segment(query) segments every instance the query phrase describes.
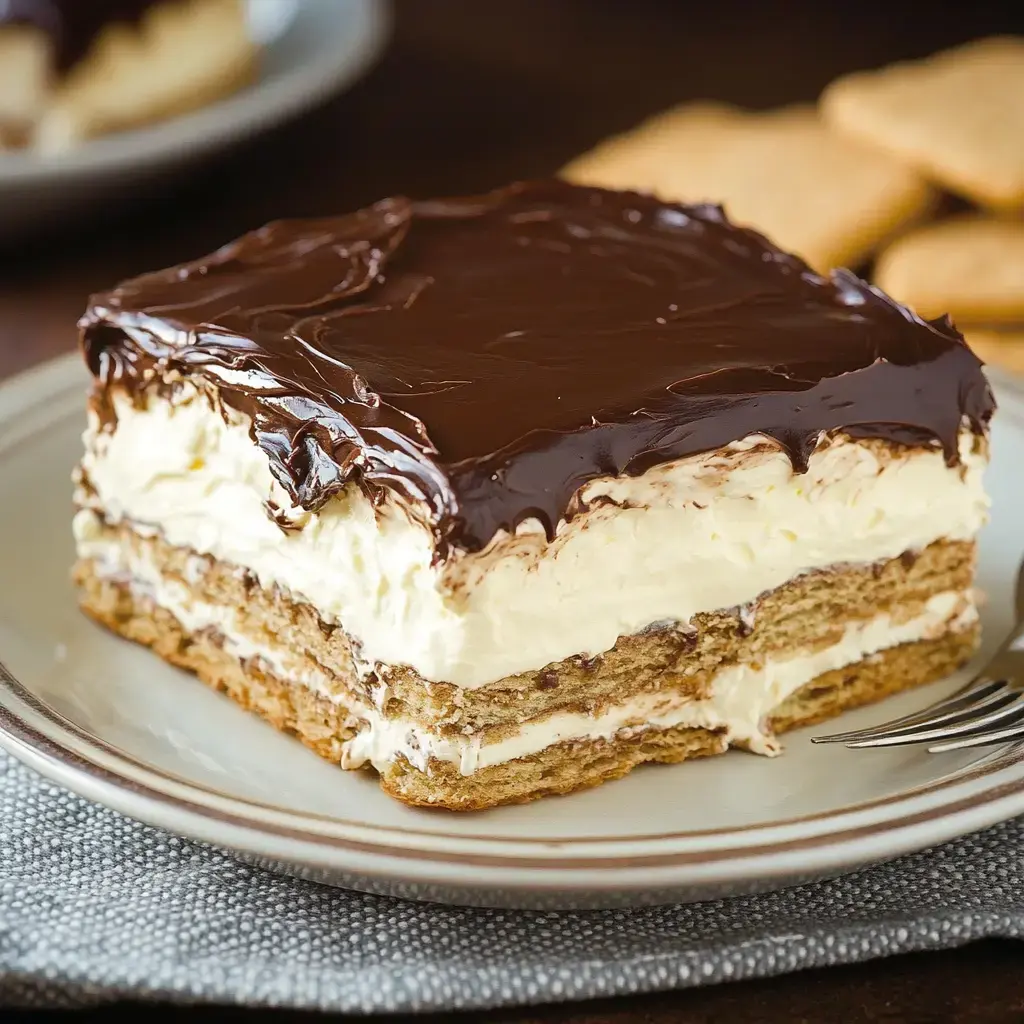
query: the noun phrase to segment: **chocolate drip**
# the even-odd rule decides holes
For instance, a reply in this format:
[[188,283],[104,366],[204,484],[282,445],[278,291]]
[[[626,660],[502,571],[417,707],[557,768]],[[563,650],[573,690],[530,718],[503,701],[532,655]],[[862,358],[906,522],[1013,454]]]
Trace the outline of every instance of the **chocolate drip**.
[[215,387],[220,401],[247,414],[276,476],[297,504],[314,511],[352,478],[374,492],[393,490],[425,511],[440,543],[478,550],[499,530],[536,515],[551,536],[583,483],[603,475],[640,473],[656,463],[714,449],[756,432],[776,439],[800,472],[824,430],[915,446],[940,446],[951,466],[957,461],[961,421],[982,432],[995,406],[980,364],[947,319],[927,323],[844,270],[825,279],[754,232],[736,227],[713,205],[670,205],[637,195],[538,181],[516,184],[480,197],[423,202],[392,198],[347,217],[272,223],[195,262],[139,277],[95,298],[80,324],[87,363],[103,388],[143,389],[170,371]]
[[26,24],[34,26],[47,34],[52,41],[58,70],[65,71],[85,55],[95,38],[106,25],[112,23],[136,23],[157,0],[8,0],[0,5],[0,24]]

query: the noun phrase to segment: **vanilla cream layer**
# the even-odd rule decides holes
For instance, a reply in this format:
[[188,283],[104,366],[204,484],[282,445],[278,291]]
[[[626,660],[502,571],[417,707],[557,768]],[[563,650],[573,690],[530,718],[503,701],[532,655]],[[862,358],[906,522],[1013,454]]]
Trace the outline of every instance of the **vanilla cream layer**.
[[[610,739],[648,728],[690,727],[721,731],[729,744],[741,744],[756,752],[769,755],[779,752],[777,740],[763,728],[768,715],[787,697],[823,673],[848,666],[895,645],[934,638],[970,627],[978,618],[972,594],[950,591],[929,598],[921,615],[896,623],[888,614],[848,625],[841,640],[830,647],[786,658],[770,659],[758,665],[734,665],[713,676],[708,697],[696,701],[673,693],[645,693],[594,716],[575,712],[562,712],[525,723],[505,738],[489,742],[477,733],[447,738],[405,719],[386,718],[376,706],[350,704],[351,726],[360,732],[343,747],[342,767],[356,768],[368,763],[382,771],[400,757],[424,772],[432,759],[457,764],[463,775],[534,754],[558,743]],[[233,609],[196,600],[185,583],[164,577],[148,559],[127,554],[119,544],[108,541],[95,544],[95,565],[98,573],[121,579],[130,574],[134,591],[168,611],[192,634],[211,628],[221,636],[224,649],[239,659],[259,659],[284,683],[305,687],[330,700],[337,700],[325,673],[283,646],[260,643],[240,629]]]
[[[397,499],[376,510],[354,486],[314,515],[293,506],[249,434],[249,421],[234,415],[228,423],[204,398],[186,391],[172,403],[156,399],[138,408],[124,395],[114,395],[118,423],[114,432],[100,432],[93,421],[86,433],[83,466],[96,497],[80,494],[79,503],[92,504],[109,521],[129,520],[137,530],[251,570],[265,588],[276,584],[317,609],[323,621],[340,624],[358,646],[366,670],[406,664],[426,679],[471,688],[581,654],[595,656],[654,622],[690,620],[696,614],[746,603],[804,572],[833,565],[886,560],[941,539],[971,539],[985,522],[988,503],[981,483],[985,459],[974,452],[971,434],[962,435],[962,466],[948,468],[939,450],[899,450],[840,439],[822,440],[805,474],[794,474],[788,457],[773,443],[755,435],[718,452],[663,464],[641,476],[594,480],[579,492],[581,510],[548,542],[536,520],[498,537],[481,553],[456,552],[438,565],[430,531]],[[88,557],[97,522],[87,509],[75,517],[80,553]],[[268,507],[292,521],[286,532],[273,520]]]

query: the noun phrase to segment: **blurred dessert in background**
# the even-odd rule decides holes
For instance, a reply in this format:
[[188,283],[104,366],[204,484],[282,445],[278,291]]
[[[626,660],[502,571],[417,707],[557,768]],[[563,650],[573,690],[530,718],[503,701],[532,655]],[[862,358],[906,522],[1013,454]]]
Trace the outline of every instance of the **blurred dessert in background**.
[[1019,373],[1024,366],[1024,38],[1002,37],[978,40],[926,59],[844,76],[826,87],[817,106],[750,113],[710,100],[684,104],[601,143],[563,168],[562,176],[578,183],[651,192],[666,201],[709,201],[722,204],[733,219],[764,232],[823,272],[843,265],[870,272],[878,286],[928,319],[950,314],[985,360]]
[[0,0],[0,148],[28,147],[48,153],[61,152],[88,138],[119,130],[137,127],[193,110],[232,92],[252,78],[257,50],[247,24],[245,0]]

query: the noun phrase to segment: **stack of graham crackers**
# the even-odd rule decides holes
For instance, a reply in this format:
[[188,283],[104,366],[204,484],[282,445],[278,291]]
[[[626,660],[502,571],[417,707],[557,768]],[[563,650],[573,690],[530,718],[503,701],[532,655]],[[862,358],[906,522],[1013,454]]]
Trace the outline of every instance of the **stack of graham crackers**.
[[[842,77],[825,89],[817,104],[753,113],[715,102],[688,103],[656,116],[623,135],[611,138],[565,167],[563,176],[581,183],[651,192],[669,200],[721,202],[733,220],[756,228],[821,271],[840,266],[873,269],[873,282],[929,319],[948,312],[984,361],[1024,373],[1024,37],[983,39],[920,61]],[[950,214],[950,195],[969,208]]]

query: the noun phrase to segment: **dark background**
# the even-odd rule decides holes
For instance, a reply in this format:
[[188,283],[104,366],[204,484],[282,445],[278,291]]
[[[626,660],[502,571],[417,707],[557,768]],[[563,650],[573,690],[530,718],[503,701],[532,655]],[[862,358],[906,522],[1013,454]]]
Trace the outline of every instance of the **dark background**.
[[[75,321],[90,293],[127,276],[201,254],[268,219],[344,211],[396,192],[423,196],[481,190],[511,179],[547,175],[603,137],[681,99],[714,98],[760,108],[813,98],[838,73],[927,54],[984,34],[1024,31],[1024,2],[820,2],[697,3],[668,0],[397,0],[395,35],[385,58],[361,83],[329,105],[130,207],[95,210],[92,222],[4,242],[0,251],[0,378],[75,346]],[[495,1021],[651,1022],[780,1021],[1024,1021],[1024,947],[1006,942],[703,990],[564,1007],[474,1015],[469,1019]],[[245,1014],[221,1009],[164,1011],[126,1006],[82,1012],[88,1020],[132,1021],[167,1016],[191,1021],[312,1020],[301,1015]],[[63,1014],[0,1014],[3,1021],[64,1019]]]
[[961,2],[954,0],[865,0],[861,3],[796,0],[723,0],[397,0],[395,34],[387,55],[364,81],[325,108],[265,137],[126,213],[100,209],[89,227],[0,242],[0,377],[74,346],[74,322],[90,293],[127,276],[196,256],[269,219],[347,210],[400,191],[422,196],[474,191],[516,178],[549,174],[603,137],[683,98],[717,98],[760,108],[814,98],[828,81],[845,71],[921,56],[984,34],[1024,31],[1024,0]]

